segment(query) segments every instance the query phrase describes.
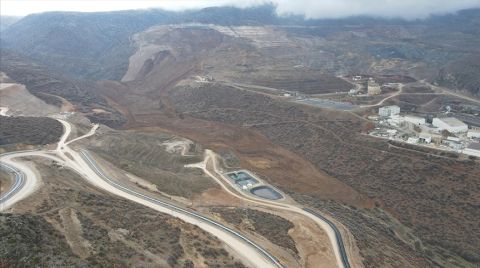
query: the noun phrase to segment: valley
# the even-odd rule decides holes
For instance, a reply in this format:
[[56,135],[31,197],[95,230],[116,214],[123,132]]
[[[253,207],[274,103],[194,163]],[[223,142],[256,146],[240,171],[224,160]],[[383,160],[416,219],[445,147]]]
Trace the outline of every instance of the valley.
[[[478,144],[478,137],[467,137],[480,127],[480,104],[475,57],[479,54],[478,9],[411,21],[377,18],[309,19],[276,15],[270,5],[249,8],[217,7],[179,12],[156,10],[80,13],[48,12],[27,16],[1,30],[0,95],[0,245],[0,267],[85,267],[89,266],[152,267],[477,267],[480,262],[479,250],[480,157],[465,155],[462,150],[437,151],[450,138],[462,138],[465,144]],[[437,130],[430,119],[447,117],[459,118],[469,130],[462,134]],[[394,124],[379,109],[396,106],[404,117],[425,117],[421,125]],[[438,132],[438,141],[430,146],[410,143],[401,133],[423,134],[423,127]],[[400,132],[399,137],[385,136],[383,128]]]

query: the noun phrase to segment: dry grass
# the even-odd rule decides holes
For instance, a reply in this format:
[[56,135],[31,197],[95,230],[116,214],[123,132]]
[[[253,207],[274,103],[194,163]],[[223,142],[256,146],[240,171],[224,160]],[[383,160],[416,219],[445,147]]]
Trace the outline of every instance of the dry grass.
[[252,232],[261,235],[271,242],[288,250],[298,258],[298,251],[295,245],[295,242],[288,233],[294,226],[291,222],[281,217],[268,213],[251,209],[243,209],[231,207],[219,207],[211,209],[211,212],[221,215],[224,220],[238,228],[245,228]]
[[89,149],[97,153],[102,157],[119,168],[131,173],[156,185],[159,190],[168,194],[187,198],[191,198],[196,195],[216,186],[210,179],[204,176],[200,170],[183,167],[185,164],[201,162],[204,159],[200,151],[193,155],[183,156],[179,153],[171,152],[167,152],[164,143],[174,139],[174,137],[166,134],[151,134],[136,132],[122,132],[113,130],[103,134],[95,141],[89,145]]
[[[359,135],[364,123],[356,118],[340,112],[332,113],[319,109],[309,110],[273,100],[266,97],[230,88],[207,86],[193,90],[186,88],[173,90],[172,99],[180,111],[194,117],[227,125],[242,125],[257,124],[256,129],[276,145],[280,145],[296,153],[330,175],[345,183],[372,200],[407,227],[412,229],[414,234],[424,244],[433,251],[433,254],[421,253],[423,258],[433,261],[434,256],[442,256],[441,262],[447,263],[450,256],[472,264],[480,262],[480,258],[473,245],[479,244],[480,238],[477,223],[480,218],[479,212],[473,209],[478,201],[480,178],[480,167],[473,162],[435,157],[420,151],[408,151],[389,146],[386,142]],[[289,181],[274,180],[278,187],[296,193],[300,193],[296,187],[299,177],[292,176]],[[310,195],[327,199],[318,185],[311,187]],[[299,170],[290,164],[289,168]],[[406,252],[408,246],[403,245]],[[277,122],[289,122],[283,124]]]
[[[244,267],[241,263],[227,252],[219,240],[195,226],[129,201],[102,192],[89,185],[72,172],[51,166],[47,161],[37,166],[44,179],[44,185],[37,193],[18,204],[15,215],[4,215],[2,221],[9,223],[0,225],[3,242],[0,247],[0,258],[9,266],[92,266],[102,266],[129,267],[133,266],[154,267],[195,267],[203,265],[207,267]],[[63,212],[68,210],[75,214],[81,227],[75,235],[80,235],[83,241],[87,241],[87,252],[79,256],[72,253],[71,246],[66,243],[66,237],[72,237],[72,226],[64,226],[71,221],[66,221]]]

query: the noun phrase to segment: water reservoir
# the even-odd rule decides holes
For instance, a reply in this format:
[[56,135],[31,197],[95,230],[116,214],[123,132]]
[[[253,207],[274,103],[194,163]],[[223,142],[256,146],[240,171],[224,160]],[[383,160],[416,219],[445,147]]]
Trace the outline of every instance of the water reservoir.
[[282,196],[281,194],[270,187],[266,186],[259,186],[251,189],[251,193],[259,197],[271,200],[277,200],[282,198]]

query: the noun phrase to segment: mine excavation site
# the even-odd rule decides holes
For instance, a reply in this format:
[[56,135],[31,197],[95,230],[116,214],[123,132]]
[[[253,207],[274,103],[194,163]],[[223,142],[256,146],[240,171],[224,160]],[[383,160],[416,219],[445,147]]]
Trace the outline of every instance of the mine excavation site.
[[477,7],[413,20],[376,17],[312,18],[278,13],[283,4],[268,4],[245,7],[218,6],[177,11],[151,9],[99,12],[45,12],[16,17],[2,15],[0,77],[0,267],[321,267],[478,267],[480,263],[480,61],[480,11]]

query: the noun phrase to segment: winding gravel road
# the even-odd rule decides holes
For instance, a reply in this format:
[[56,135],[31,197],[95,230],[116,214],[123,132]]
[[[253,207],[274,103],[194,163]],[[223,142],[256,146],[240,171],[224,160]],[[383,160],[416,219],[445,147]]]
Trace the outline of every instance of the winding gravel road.
[[[339,230],[330,220],[318,213],[310,209],[301,208],[293,205],[271,201],[248,195],[223,177],[217,166],[216,154],[210,150],[206,150],[204,161],[196,164],[187,165],[187,167],[198,168],[202,169],[204,173],[214,179],[225,191],[234,196],[243,200],[267,207],[283,210],[303,215],[313,221],[326,232],[327,236],[328,236],[334,252],[338,267],[350,268],[350,264],[346,252],[342,237]],[[212,171],[207,168],[208,161],[212,161]]]
[[0,211],[4,209],[4,204],[8,204],[7,201],[11,198],[24,186],[25,182],[25,174],[19,170],[8,165],[3,163],[0,163],[0,169],[8,172],[14,174],[15,178],[14,177],[14,182],[10,188],[9,190],[4,193],[0,193]]

